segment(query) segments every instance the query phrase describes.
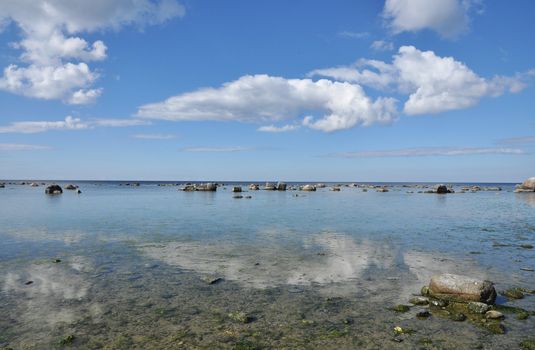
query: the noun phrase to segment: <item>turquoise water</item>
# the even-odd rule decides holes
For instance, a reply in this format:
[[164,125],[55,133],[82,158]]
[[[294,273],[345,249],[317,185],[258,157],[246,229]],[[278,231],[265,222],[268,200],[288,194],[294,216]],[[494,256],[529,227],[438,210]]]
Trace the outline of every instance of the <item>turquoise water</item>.
[[[185,192],[151,183],[141,183],[140,187],[121,186],[117,183],[77,182],[83,194],[67,191],[59,196],[45,196],[43,187],[8,185],[0,190],[0,346],[25,349],[74,348],[187,348],[402,348],[474,348],[513,348],[535,330],[534,316],[522,321],[506,318],[506,335],[494,335],[466,322],[458,323],[436,317],[423,321],[415,319],[414,312],[399,315],[387,310],[392,305],[403,303],[436,273],[449,272],[493,280],[498,290],[514,286],[535,290],[535,250],[522,248],[520,244],[535,244],[535,193],[512,193],[514,185],[500,184],[502,191],[481,191],[443,195],[415,193],[419,190],[394,184],[386,194],[344,186],[339,193],[320,188],[317,192],[285,191],[250,191],[251,199],[234,199],[230,185],[215,192]],[[392,328],[397,325],[409,326],[417,331],[400,343],[392,341]],[[535,295],[507,304],[535,310]],[[228,314],[246,313],[250,322],[243,323]],[[423,338],[432,340],[433,345],[421,343]]]

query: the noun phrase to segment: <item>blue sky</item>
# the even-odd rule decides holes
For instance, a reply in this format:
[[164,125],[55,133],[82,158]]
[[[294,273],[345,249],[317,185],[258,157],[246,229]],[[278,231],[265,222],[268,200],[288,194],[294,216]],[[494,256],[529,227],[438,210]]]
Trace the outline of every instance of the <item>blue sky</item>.
[[533,43],[535,3],[531,1],[443,0],[431,3],[425,0],[348,1],[322,1],[94,0],[2,0],[0,12],[0,178],[185,180],[189,179],[319,181],[458,181],[519,182],[535,173],[535,47]]

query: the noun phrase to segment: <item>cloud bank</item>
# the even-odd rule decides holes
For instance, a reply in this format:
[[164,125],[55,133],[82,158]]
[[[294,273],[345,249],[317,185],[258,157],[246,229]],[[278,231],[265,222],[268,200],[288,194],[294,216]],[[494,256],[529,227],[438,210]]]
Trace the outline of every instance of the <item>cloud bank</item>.
[[426,148],[410,148],[394,150],[370,151],[363,151],[339,153],[331,155],[335,157],[350,158],[373,158],[396,157],[414,157],[437,156],[451,156],[474,155],[496,154],[515,155],[522,155],[527,153],[523,150],[511,148],[451,148],[430,147]]
[[376,123],[389,123],[396,118],[396,101],[392,98],[380,98],[373,100],[367,96],[361,86],[344,82],[335,82],[323,79],[316,81],[309,79],[289,79],[264,75],[247,75],[216,88],[207,88],[171,97],[164,101],[145,105],[138,108],[137,117],[178,121],[201,121],[205,120],[250,122],[257,123],[302,119],[303,124],[311,128],[326,131],[333,131],[345,129],[359,125],[367,126]]
[[0,126],[0,134],[9,133],[17,133],[28,134],[41,133],[49,131],[68,130],[78,130],[91,129],[97,127],[123,127],[141,125],[148,125],[147,121],[136,119],[97,119],[85,122],[79,118],[75,118],[71,116],[67,116],[64,120],[58,121],[28,121],[14,122],[6,126]]
[[89,43],[78,34],[110,29],[118,29],[122,26],[133,24],[141,26],[162,23],[172,18],[184,15],[184,7],[174,0],[95,0],[91,1],[81,0],[3,0],[0,9],[0,31],[9,23],[13,23],[20,29],[22,40],[12,44],[13,48],[21,51],[20,60],[24,65],[11,64],[6,67],[0,77],[0,90],[29,97],[50,100],[61,100],[69,104],[89,104],[100,96],[102,89],[92,87],[100,75],[89,67],[88,63],[107,59],[107,46],[100,40]]

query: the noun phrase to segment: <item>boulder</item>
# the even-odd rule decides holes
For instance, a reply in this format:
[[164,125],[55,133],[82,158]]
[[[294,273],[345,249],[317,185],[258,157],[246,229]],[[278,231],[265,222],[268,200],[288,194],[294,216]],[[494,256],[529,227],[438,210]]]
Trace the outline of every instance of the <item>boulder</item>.
[[242,192],[242,188],[239,186],[235,186],[232,188],[232,192],[239,193],[237,192]]
[[388,189],[383,187],[380,187],[376,189],[376,192],[389,192],[389,191]]
[[531,177],[524,181],[521,185],[517,185],[515,191],[516,192],[535,192],[535,177]]
[[71,184],[69,184],[65,186],[65,189],[68,190],[75,190],[79,187],[78,186]]
[[205,183],[201,184],[194,185],[195,191],[210,191],[212,192],[217,190],[217,184],[215,183]]
[[47,186],[45,190],[45,194],[53,195],[62,194],[63,192],[62,188],[58,185],[49,185],[51,186]]
[[489,304],[493,304],[496,298],[496,291],[492,282],[484,280],[480,280],[465,276],[445,273],[447,274],[444,274],[432,277],[429,286],[429,295],[434,298],[460,302],[468,302],[472,301],[481,302]]
[[333,187],[332,186],[331,191],[340,191],[341,190],[340,187]]
[[440,184],[435,187],[435,193],[440,194],[445,194],[449,193],[447,186]]
[[319,188],[325,188],[326,186],[326,185],[322,183],[319,183],[314,187]]
[[0,183],[0,188],[5,188],[5,184],[4,183]]
[[302,186],[301,189],[303,191],[316,191],[316,186],[309,184]]
[[277,189],[278,188],[274,185],[268,182],[265,185],[264,190],[270,190],[272,191]]
[[249,190],[253,190],[251,191],[255,190],[253,191],[259,190],[259,185],[255,184],[251,184],[250,186],[249,184]]
[[287,186],[286,183],[282,182],[278,182],[277,185],[277,190],[280,191],[286,191]]
[[34,182],[29,185],[32,187],[38,187],[39,185],[40,184]]

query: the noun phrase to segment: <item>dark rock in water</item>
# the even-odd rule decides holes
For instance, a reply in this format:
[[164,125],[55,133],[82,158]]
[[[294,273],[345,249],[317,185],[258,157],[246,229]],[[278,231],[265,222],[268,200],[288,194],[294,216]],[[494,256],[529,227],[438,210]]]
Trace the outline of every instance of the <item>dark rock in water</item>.
[[316,191],[316,186],[308,184],[301,187],[302,192],[303,191]]
[[51,186],[47,186],[45,190],[45,194],[54,195],[58,194],[62,194],[63,192],[62,188],[58,185],[49,185]]
[[0,188],[5,188],[5,184],[1,183],[0,184]]
[[510,288],[499,293],[502,295],[508,298],[509,299],[522,299],[524,296],[524,294],[521,288],[516,288]]
[[521,244],[520,247],[526,249],[533,249],[534,247],[533,245],[529,244]]
[[430,317],[431,315],[429,311],[425,310],[423,311],[421,311],[416,314],[416,317],[420,319],[425,319]]
[[237,192],[242,192],[242,188],[240,186],[236,186],[232,188],[232,192],[239,193]]
[[79,188],[77,191],[77,194],[81,194],[82,192]]
[[243,198],[250,199],[253,197],[249,195],[248,195]]
[[522,267],[519,269],[523,271],[534,272],[535,270],[535,269],[528,267]]
[[240,199],[244,197],[241,195],[234,195],[233,198],[236,199]]
[[480,280],[465,276],[450,274],[444,274],[432,277],[429,286],[429,292],[431,297],[438,299],[462,302],[474,301],[487,303],[488,304],[493,304],[496,298],[496,292],[492,282],[484,280]]
[[249,184],[249,190],[254,191],[259,190],[259,185],[255,184],[251,184],[250,186]]
[[485,328],[486,328],[491,332],[494,334],[505,334],[506,332],[505,326],[502,324],[498,322],[489,322],[485,324],[484,323]]
[[526,339],[520,342],[519,345],[522,350],[535,350],[535,338],[531,339]]
[[25,285],[30,285],[34,283],[34,282],[30,280],[30,281],[25,282]]
[[277,190],[280,191],[286,191],[287,187],[286,183],[282,182],[278,182],[277,185]]
[[65,186],[65,189],[68,190],[75,190],[79,187],[78,186],[71,184],[69,184]]
[[472,312],[478,314],[485,314],[490,308],[490,306],[484,303],[478,302],[470,302],[467,304],[467,308]]
[[61,263],[62,260],[57,258],[53,260],[53,263]]
[[450,319],[457,322],[462,322],[466,320],[468,318],[462,313],[451,313],[449,316]]
[[446,185],[441,184],[436,186],[432,192],[433,193],[441,194],[454,193],[454,191],[446,186]]
[[207,278],[206,281],[208,284],[213,285],[221,283],[225,280],[224,279],[220,277],[216,277],[214,278]]
[[268,182],[267,182],[264,187],[264,190],[268,190],[273,191],[277,189],[278,188],[274,185]]

